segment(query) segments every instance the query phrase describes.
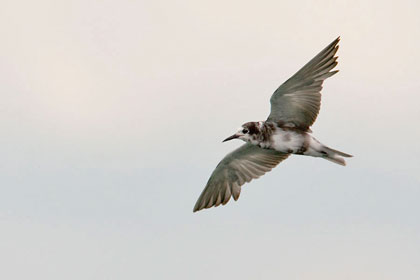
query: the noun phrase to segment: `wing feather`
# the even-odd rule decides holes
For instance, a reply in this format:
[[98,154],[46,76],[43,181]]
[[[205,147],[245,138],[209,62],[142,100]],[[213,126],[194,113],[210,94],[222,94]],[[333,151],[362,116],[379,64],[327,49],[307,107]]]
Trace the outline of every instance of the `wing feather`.
[[268,172],[279,163],[287,158],[290,155],[272,150],[263,149],[248,143],[238,148],[224,157],[213,172],[208,181],[207,184],[196,203],[193,212],[203,209],[226,204],[232,196],[236,200],[239,198],[242,184],[248,182],[261,176]]
[[320,109],[321,97],[321,93],[323,81],[339,71],[331,71],[338,63],[335,55],[338,49],[338,43],[341,38],[338,37],[290,78],[279,87],[273,94],[270,100],[271,104],[271,112],[267,120],[275,122],[279,122],[303,129],[308,129],[315,121]]

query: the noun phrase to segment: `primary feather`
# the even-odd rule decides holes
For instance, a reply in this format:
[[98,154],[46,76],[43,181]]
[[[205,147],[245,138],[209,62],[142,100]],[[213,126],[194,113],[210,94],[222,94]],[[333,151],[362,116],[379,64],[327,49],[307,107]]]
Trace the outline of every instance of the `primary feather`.
[[205,188],[196,203],[194,208],[194,212],[202,209],[226,204],[232,195],[236,201],[239,198],[241,187],[245,182],[249,182],[267,173],[279,163],[287,158],[290,155],[273,150],[263,149],[251,144],[246,143],[224,157],[213,172],[209,179]]
[[321,93],[322,85],[324,80],[338,72],[339,71],[331,71],[337,64],[337,57],[334,56],[338,49],[338,43],[340,39],[339,37],[324,49],[277,89],[273,94],[270,100],[271,104],[271,113],[266,121],[280,122],[293,127],[298,127],[304,130],[309,128],[315,121],[320,109]]

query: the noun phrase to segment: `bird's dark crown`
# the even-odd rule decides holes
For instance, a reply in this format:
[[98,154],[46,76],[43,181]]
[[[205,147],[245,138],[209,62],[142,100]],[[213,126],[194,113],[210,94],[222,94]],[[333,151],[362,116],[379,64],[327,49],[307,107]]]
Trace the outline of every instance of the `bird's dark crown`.
[[248,122],[244,124],[243,123],[242,127],[247,130],[250,135],[259,134],[260,132],[260,130],[258,122]]

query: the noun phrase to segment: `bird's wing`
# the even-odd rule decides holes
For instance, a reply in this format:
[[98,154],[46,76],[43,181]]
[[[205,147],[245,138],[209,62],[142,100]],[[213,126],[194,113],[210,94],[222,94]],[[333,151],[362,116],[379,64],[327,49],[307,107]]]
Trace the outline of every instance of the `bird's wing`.
[[308,129],[314,122],[319,112],[320,108],[321,94],[322,85],[324,80],[338,72],[338,70],[334,71],[330,71],[337,65],[337,57],[334,56],[338,49],[338,43],[341,38],[338,37],[290,78],[279,87],[273,94],[270,100],[271,104],[271,112],[267,120],[268,121],[280,122],[284,124],[303,129]]
[[226,204],[230,199],[231,195],[236,201],[239,197],[241,188],[243,184],[261,176],[268,172],[279,163],[287,158],[290,155],[273,150],[263,149],[251,144],[246,143],[224,157],[213,172],[210,177],[205,188],[198,199],[193,210],[195,212],[202,209]]

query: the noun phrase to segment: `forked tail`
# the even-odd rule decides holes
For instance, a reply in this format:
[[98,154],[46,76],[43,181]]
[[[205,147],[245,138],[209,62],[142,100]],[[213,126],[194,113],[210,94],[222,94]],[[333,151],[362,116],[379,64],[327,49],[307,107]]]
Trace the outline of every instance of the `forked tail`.
[[353,156],[340,151],[329,148],[324,146],[322,152],[322,154],[324,154],[323,158],[325,158],[325,159],[340,165],[345,166],[346,164],[346,163],[343,157],[353,157]]

